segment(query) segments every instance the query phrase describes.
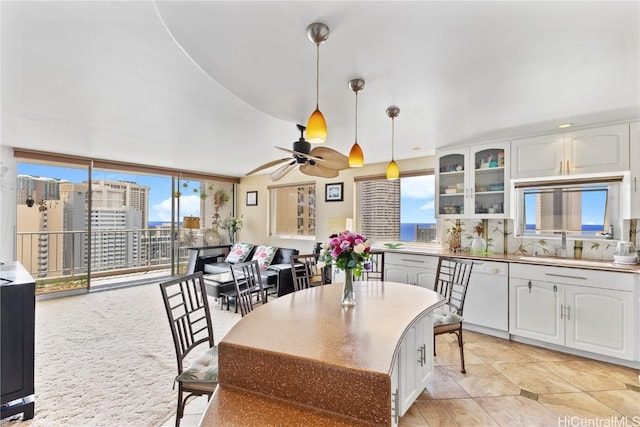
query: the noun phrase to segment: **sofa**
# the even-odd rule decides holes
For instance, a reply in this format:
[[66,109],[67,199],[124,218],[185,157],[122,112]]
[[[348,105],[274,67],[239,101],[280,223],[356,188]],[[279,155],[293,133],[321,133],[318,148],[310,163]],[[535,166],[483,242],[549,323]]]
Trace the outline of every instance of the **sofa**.
[[[298,249],[286,248],[277,248],[272,259],[264,269],[261,269],[261,279],[264,285],[276,291],[269,292],[278,296],[285,295],[294,291],[291,269],[291,256],[299,254]],[[234,250],[230,247],[228,256],[215,255],[210,257],[204,256],[199,258],[196,264],[196,271],[203,271],[204,274],[215,274],[229,272],[230,268],[229,255]],[[260,245],[253,245],[244,259],[244,261],[250,261],[259,249]],[[226,291],[221,288],[220,291]]]

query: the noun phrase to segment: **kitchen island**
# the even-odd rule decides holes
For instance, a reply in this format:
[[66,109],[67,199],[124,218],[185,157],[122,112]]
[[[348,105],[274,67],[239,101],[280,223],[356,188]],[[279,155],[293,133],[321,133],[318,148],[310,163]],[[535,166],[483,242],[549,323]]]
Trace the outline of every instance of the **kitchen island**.
[[357,305],[353,307],[342,307],[341,302],[342,284],[335,284],[313,288],[286,295],[259,307],[241,320],[219,343],[219,384],[201,421],[202,426],[227,425],[288,425],[313,424],[334,425],[393,425],[423,388],[433,369],[433,341],[431,315],[434,309],[444,304],[443,298],[433,291],[409,285],[390,282],[355,282]]

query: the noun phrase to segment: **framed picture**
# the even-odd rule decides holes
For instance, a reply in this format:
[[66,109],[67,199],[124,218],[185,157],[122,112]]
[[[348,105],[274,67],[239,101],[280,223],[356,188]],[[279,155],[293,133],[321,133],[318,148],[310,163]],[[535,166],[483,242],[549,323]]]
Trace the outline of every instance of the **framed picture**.
[[258,204],[258,192],[256,191],[247,191],[246,196],[246,205],[249,206],[257,206]]
[[343,183],[330,183],[325,185],[325,202],[338,201],[343,201]]

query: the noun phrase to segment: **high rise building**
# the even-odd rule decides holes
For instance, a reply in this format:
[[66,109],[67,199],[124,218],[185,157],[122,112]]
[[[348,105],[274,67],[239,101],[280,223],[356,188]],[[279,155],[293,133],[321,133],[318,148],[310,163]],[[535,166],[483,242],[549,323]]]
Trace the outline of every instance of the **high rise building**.
[[47,201],[60,199],[59,185],[68,181],[61,179],[43,177],[20,174],[22,175],[18,175],[17,184],[17,205],[24,204],[28,197],[30,197],[37,203],[43,200]]
[[358,184],[358,193],[360,210],[359,227],[362,234],[372,239],[381,239],[396,240],[400,238],[400,213],[397,207],[400,206],[400,180],[386,181],[388,180],[373,180],[371,181],[365,181]]

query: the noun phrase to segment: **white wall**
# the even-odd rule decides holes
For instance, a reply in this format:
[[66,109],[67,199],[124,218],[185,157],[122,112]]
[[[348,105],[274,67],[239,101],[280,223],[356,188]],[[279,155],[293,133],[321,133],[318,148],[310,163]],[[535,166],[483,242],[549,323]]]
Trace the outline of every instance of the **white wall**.
[[[356,168],[348,169],[340,172],[339,176],[335,178],[320,178],[305,175],[296,170],[291,173],[281,180],[274,182],[269,179],[267,173],[242,178],[238,187],[238,215],[244,215],[244,225],[239,234],[239,240],[259,244],[268,244],[280,247],[297,248],[303,253],[310,253],[316,241],[327,241],[329,234],[326,221],[330,217],[349,217],[355,219],[356,213],[354,193],[355,189],[354,177],[380,175],[385,173],[387,163],[379,163]],[[269,212],[269,193],[267,189],[268,185],[289,184],[316,181],[316,238],[311,240],[277,238],[268,236]],[[397,161],[402,172],[433,169],[435,160],[433,156]],[[344,182],[343,202],[325,202],[325,184]],[[246,191],[258,191],[258,206],[246,206]]]
[[17,173],[17,162],[13,155],[13,149],[5,145],[0,145],[0,262],[7,262],[15,260],[16,213],[17,212],[16,199]]

